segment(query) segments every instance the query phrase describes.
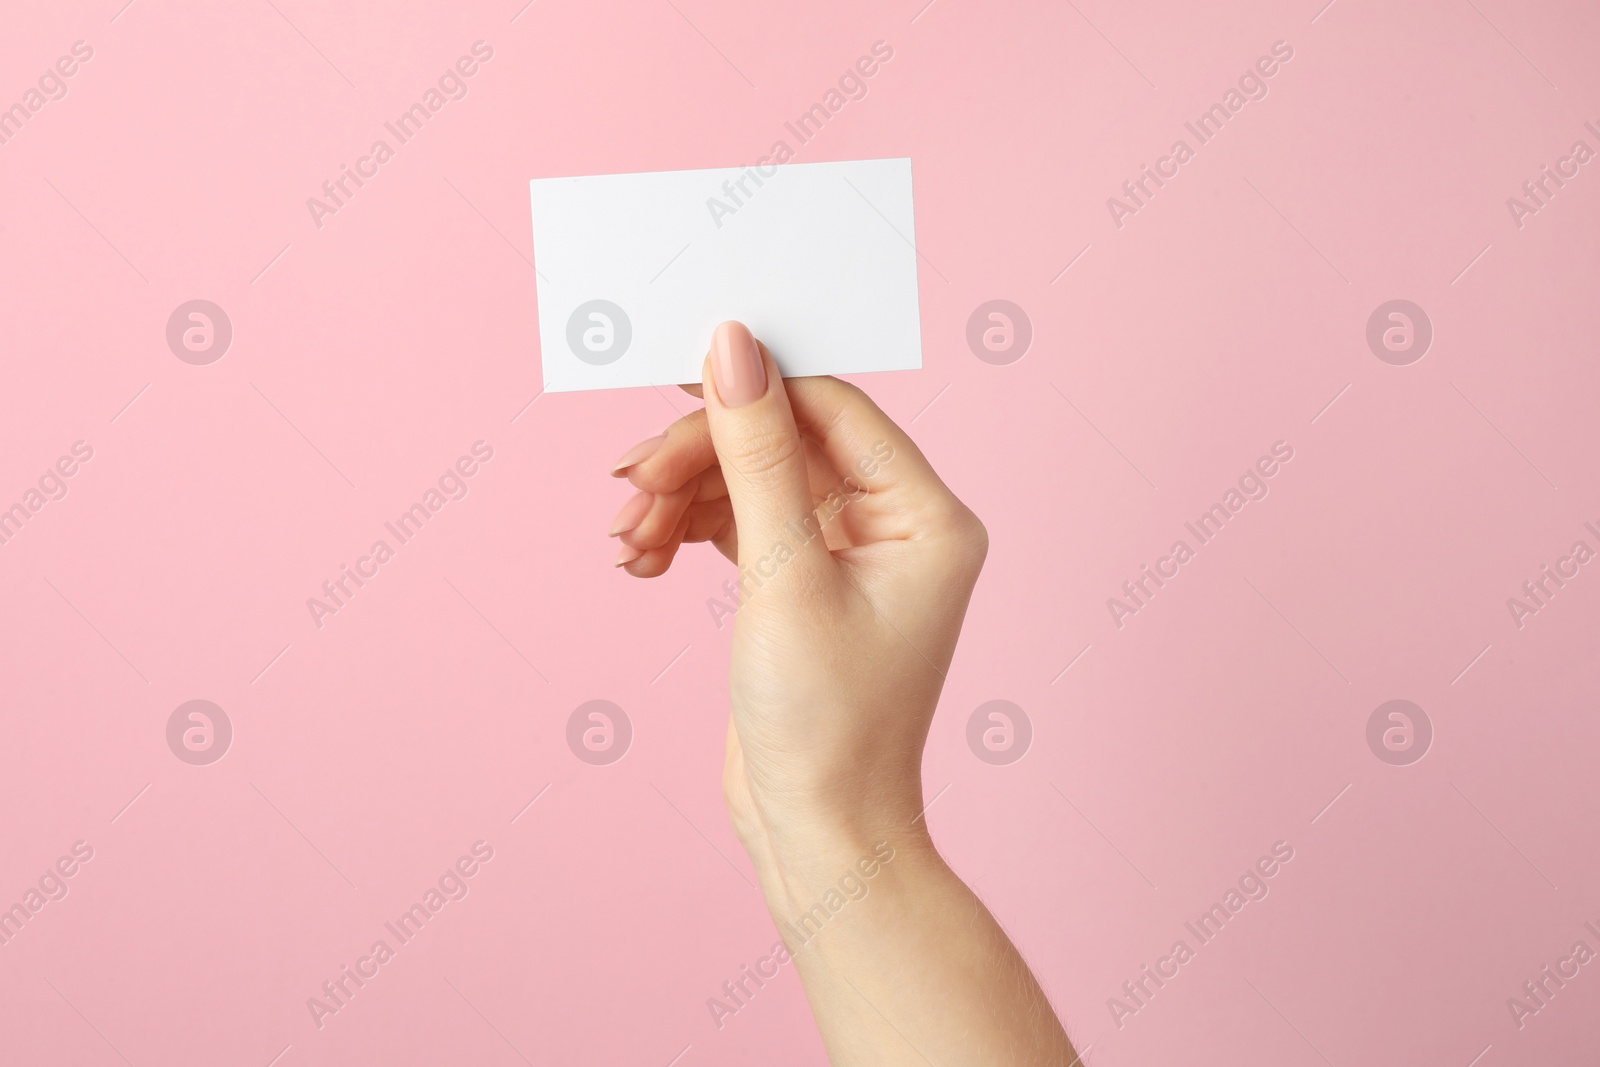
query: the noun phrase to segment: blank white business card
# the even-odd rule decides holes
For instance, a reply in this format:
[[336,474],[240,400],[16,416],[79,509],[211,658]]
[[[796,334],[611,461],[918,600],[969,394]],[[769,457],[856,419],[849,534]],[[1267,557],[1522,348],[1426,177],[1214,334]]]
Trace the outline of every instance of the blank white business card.
[[726,319],[740,319],[767,345],[785,377],[921,368],[921,350],[911,160],[892,159],[533,179],[531,189],[539,328],[545,391],[556,392],[697,382],[714,327]]

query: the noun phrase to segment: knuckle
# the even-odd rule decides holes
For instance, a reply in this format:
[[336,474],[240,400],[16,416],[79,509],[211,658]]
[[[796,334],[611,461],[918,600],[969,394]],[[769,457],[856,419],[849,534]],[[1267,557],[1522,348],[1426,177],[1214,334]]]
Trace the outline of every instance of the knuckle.
[[853,382],[840,381],[842,407],[852,411],[860,411],[864,409],[870,412],[880,410],[875,402],[867,392]]
[[969,509],[964,509],[966,518],[964,524],[964,535],[968,542],[971,550],[981,562],[987,555],[990,539],[986,525]]
[[761,477],[783,468],[799,454],[800,440],[798,436],[784,428],[755,429],[740,436],[726,446],[725,460],[746,476]]
[[946,535],[945,541],[952,565],[975,574],[982,568],[987,556],[989,545],[989,536],[986,526],[970,508],[953,499],[950,512],[942,525]]

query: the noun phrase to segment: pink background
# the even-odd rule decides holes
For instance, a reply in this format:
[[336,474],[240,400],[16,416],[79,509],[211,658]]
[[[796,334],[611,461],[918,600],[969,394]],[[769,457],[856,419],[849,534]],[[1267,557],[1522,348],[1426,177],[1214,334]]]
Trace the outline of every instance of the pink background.
[[[648,584],[613,571],[605,524],[626,495],[606,467],[694,401],[652,389],[540,399],[527,181],[534,176],[749,164],[879,39],[895,54],[797,159],[914,158],[925,369],[862,380],[990,527],[993,545],[925,759],[934,834],[1031,960],[1090,1064],[1548,1064],[1590,1062],[1600,1047],[1600,965],[1590,964],[1519,1030],[1505,1002],[1600,923],[1595,714],[1600,567],[1588,566],[1519,630],[1505,601],[1600,521],[1594,322],[1600,163],[1590,163],[1519,229],[1505,202],[1600,124],[1600,13],[1580,2],[1111,4],[598,2],[326,5],[300,0],[12,5],[0,41],[0,106],[16,101],[79,39],[95,54],[1,150],[0,506],[10,506],[81,439],[95,454],[1,551],[1,905],[17,901],[80,839],[95,854],[0,952],[0,1061],[23,1064],[817,1063],[823,1056],[792,968],[717,1029],[705,1002],[776,939],[720,803],[727,639],[704,605],[733,569],[702,549]],[[1105,603],[1279,439],[1295,459],[1136,616],[1115,627]],[[495,56],[335,217],[313,225],[306,202],[479,39]],[[321,630],[304,605],[481,438],[495,458]],[[1255,100],[1120,229],[1105,204],[1280,39],[1295,51]],[[321,1030],[305,1005],[479,839],[495,858]],[[1119,1029],[1106,1005],[1279,840],[1296,850],[1269,888]],[[619,703],[635,729],[625,760],[590,767],[566,747],[567,716],[591,698]],[[966,747],[967,716],[993,698],[1025,708],[1036,735],[1024,760],[991,767]],[[1425,308],[1436,336],[1419,363],[1386,365],[1366,347],[1367,316],[1397,297]],[[1395,697],[1421,705],[1436,733],[1421,762],[1391,767],[1367,748],[1368,715]],[[221,361],[194,367],[167,349],[167,316],[196,297],[224,307],[235,335]],[[991,366],[966,347],[968,315],[997,297],[1024,307],[1036,336],[1020,361]],[[193,698],[217,702],[235,728],[224,759],[192,767],[167,748],[167,717]]]

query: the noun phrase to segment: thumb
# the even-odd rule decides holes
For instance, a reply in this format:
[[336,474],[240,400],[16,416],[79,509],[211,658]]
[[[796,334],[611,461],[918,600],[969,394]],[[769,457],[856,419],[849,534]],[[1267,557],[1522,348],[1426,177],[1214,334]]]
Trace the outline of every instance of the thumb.
[[808,480],[806,453],[784,385],[775,363],[743,324],[732,320],[717,326],[703,371],[703,391],[710,434],[726,482],[738,532],[739,569],[754,568],[758,580],[774,577],[777,564],[800,567],[814,576],[831,562],[819,525]]

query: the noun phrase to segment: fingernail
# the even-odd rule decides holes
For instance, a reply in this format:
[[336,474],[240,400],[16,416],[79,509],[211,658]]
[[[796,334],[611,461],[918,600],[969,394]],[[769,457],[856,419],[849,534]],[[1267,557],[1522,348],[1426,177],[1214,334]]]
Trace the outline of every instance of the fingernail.
[[623,477],[625,469],[641,462],[656,452],[666,439],[666,435],[662,434],[643,441],[629,449],[611,468],[611,472],[614,477]]
[[614,567],[621,567],[640,558],[644,554],[641,550],[628,546],[624,546],[618,555],[614,563]]
[[760,398],[767,390],[766,370],[758,348],[748,328],[736,321],[723,322],[715,331],[714,342],[713,375],[719,397],[729,407],[743,406]]
[[653,494],[641,491],[624,504],[615,517],[608,532],[608,536],[614,537],[632,530],[640,524],[649,512],[654,499]]

